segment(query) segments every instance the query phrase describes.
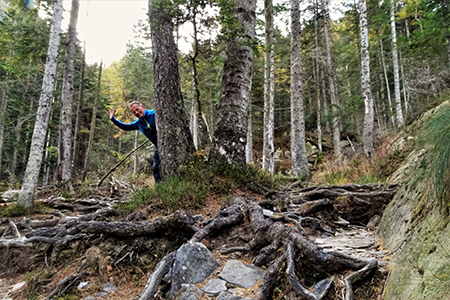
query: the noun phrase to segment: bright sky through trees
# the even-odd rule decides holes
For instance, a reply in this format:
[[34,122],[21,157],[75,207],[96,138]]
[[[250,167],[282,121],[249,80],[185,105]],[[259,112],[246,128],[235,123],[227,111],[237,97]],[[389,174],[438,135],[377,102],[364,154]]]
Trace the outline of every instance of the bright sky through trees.
[[[80,0],[79,16],[77,28],[78,34],[78,40],[86,42],[86,58],[88,63],[100,62],[102,60],[107,67],[114,61],[118,61],[124,56],[126,49],[126,44],[133,41],[135,36],[133,32],[134,26],[138,24],[138,21],[147,19],[147,12],[148,0]],[[182,26],[179,33],[182,38],[179,41],[179,47],[182,52],[187,52],[190,48],[190,37],[192,30],[190,24]],[[71,4],[71,0],[64,0],[63,3],[65,11],[62,25],[62,29],[66,32],[68,26]],[[276,22],[282,31],[286,30],[289,25],[286,13]],[[332,7],[340,6],[341,0],[332,0]],[[284,2],[283,0],[274,0],[274,5]],[[335,20],[336,12],[332,10],[332,18]],[[258,0],[258,6],[262,7],[262,0]]]

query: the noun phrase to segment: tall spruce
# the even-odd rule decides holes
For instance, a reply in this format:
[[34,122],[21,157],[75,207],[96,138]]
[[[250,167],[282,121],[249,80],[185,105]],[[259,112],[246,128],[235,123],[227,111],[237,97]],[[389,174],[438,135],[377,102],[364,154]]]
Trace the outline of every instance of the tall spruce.
[[172,7],[168,1],[160,0],[149,0],[149,10],[154,68],[154,89],[155,93],[154,98],[156,117],[156,123],[158,135],[158,146],[161,159],[161,175],[163,180],[175,172],[177,168],[188,160],[190,156],[195,150],[193,140],[189,128],[189,123],[184,108],[183,98],[181,93],[177,46],[175,43],[173,34],[174,28],[173,18],[175,17],[176,7]]
[[237,0],[233,1],[221,1],[221,13],[229,23],[223,26],[227,40],[225,48],[225,56],[220,103],[217,113],[216,129],[214,133],[213,144],[210,154],[210,160],[215,161],[217,160],[233,164],[245,164],[246,160],[246,151],[248,123],[248,117],[250,100],[251,84],[251,69],[253,61],[253,51],[252,44],[255,33],[255,20],[256,0]]
[[264,117],[263,150],[262,168],[268,171],[269,173],[274,174],[274,53],[273,30],[273,0],[264,0],[265,22],[265,40],[264,63]]
[[373,99],[371,90],[370,73],[369,46],[366,0],[359,0],[360,20],[361,48],[361,80],[362,92],[364,100],[365,110],[364,117],[363,146],[365,155],[370,159],[374,156],[373,138],[374,122],[374,110]]
[[68,32],[66,53],[65,58],[65,64],[61,100],[61,105],[59,129],[58,177],[58,180],[64,183],[69,183],[72,178],[72,160],[71,156],[72,152],[72,104],[73,100],[74,66],[74,60],[76,52],[76,48],[77,34],[76,29],[78,17],[79,5],[79,0],[72,0],[72,2]]
[[51,106],[51,100],[53,96],[54,83],[55,79],[57,63],[57,58],[60,39],[61,25],[63,17],[63,9],[62,0],[55,0],[53,8],[53,12],[51,28],[47,53],[47,57],[39,102],[36,116],[36,120],[33,132],[29,156],[18,201],[18,203],[27,208],[33,206],[35,189],[38,182],[41,165]]
[[299,0],[291,0],[291,161],[292,175],[297,176],[302,176],[309,179],[310,175],[308,164],[305,135],[305,127],[303,97],[303,75],[302,56],[301,33],[300,15]]

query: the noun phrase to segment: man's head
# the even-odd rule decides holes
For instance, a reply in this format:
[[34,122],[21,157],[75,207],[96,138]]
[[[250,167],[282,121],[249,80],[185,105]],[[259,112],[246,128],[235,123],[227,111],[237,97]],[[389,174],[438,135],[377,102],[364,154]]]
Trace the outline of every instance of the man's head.
[[133,101],[130,105],[130,109],[133,114],[138,118],[140,118],[144,115],[145,109],[144,105],[137,101]]

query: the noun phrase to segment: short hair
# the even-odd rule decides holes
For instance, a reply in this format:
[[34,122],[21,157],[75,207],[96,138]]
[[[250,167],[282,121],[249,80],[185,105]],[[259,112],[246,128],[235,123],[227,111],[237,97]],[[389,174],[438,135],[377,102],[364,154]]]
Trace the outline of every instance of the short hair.
[[139,105],[140,108],[143,104],[141,102],[137,101],[134,101],[130,103],[129,106],[131,109],[131,106],[135,104]]

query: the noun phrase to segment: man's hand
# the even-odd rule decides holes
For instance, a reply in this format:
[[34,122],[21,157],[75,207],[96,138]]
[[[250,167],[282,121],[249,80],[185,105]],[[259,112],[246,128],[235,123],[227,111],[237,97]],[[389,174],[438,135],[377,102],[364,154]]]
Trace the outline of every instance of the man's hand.
[[115,113],[113,108],[111,108],[109,112],[110,114],[110,119],[112,119],[113,118]]

